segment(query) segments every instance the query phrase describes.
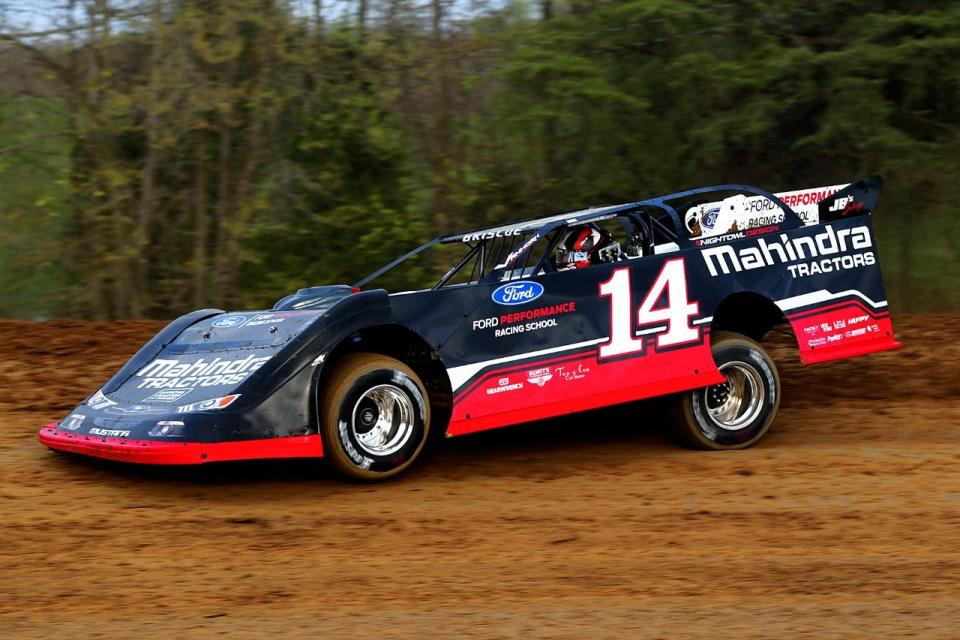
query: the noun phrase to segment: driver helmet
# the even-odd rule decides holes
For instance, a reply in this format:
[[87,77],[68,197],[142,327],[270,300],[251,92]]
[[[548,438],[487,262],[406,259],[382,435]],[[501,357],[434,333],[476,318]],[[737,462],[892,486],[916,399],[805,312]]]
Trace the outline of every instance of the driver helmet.
[[602,230],[594,223],[573,228],[568,231],[558,246],[557,255],[557,268],[561,270],[575,268],[582,268],[590,266],[594,261],[599,251],[606,243],[605,236]]

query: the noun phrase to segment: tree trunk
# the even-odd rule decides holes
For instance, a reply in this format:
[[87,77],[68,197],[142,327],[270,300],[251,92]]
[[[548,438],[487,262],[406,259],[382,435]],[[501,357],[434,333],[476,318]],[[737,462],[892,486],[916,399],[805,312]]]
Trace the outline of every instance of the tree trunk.
[[[207,306],[206,297],[206,284],[207,262],[206,248],[207,236],[207,164],[205,154],[199,151],[197,157],[194,180],[194,232],[193,255],[191,262],[193,273],[192,291],[193,295],[193,306],[198,309]],[[203,149],[204,145],[200,143],[197,148]]]

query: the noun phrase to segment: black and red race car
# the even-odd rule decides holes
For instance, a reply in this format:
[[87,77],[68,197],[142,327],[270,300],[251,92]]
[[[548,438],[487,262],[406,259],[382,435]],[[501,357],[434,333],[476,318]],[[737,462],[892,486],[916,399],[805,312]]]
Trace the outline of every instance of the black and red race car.
[[[365,480],[391,477],[415,461],[432,432],[454,436],[672,393],[676,431],[690,445],[708,450],[749,447],[764,435],[776,415],[781,393],[777,369],[759,341],[778,324],[793,329],[802,362],[810,364],[897,348],[888,311],[871,219],[883,182],[875,176],[848,184],[776,194],[739,184],[708,187],[621,205],[597,207],[438,238],[404,255],[355,285],[308,287],[280,300],[271,310],[236,313],[204,308],[176,319],[137,352],[123,368],[63,420],[40,430],[40,441],[52,449],[129,462],[183,464],[257,458],[326,457],[338,472]],[[438,245],[459,249],[456,262],[431,289],[391,293],[366,286],[385,272]]]

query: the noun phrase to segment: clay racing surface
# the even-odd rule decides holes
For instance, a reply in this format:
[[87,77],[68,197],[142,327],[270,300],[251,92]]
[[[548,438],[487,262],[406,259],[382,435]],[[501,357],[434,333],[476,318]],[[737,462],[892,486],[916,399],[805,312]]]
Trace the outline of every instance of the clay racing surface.
[[186,469],[137,468],[55,455],[36,442],[37,428],[63,417],[160,327],[158,323],[0,322],[0,632],[3,638],[100,637],[198,637],[263,638],[267,633],[327,638],[460,637],[592,638],[611,637],[957,637],[960,621],[960,320],[956,316],[893,317],[904,350],[802,369],[782,338],[773,341],[785,386],[779,420],[761,445],[743,452],[705,453],[680,449],[662,436],[655,403],[445,441],[408,476],[380,486],[349,484],[332,477],[316,462],[248,463]]

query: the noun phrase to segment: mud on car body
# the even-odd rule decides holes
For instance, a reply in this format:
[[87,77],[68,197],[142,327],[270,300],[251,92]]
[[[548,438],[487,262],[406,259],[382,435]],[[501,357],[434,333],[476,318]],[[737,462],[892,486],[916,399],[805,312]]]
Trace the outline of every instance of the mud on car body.
[[[435,238],[353,285],[309,287],[283,298],[271,310],[240,312],[203,309],[176,319],[139,350],[112,378],[60,422],[42,428],[39,439],[50,448],[109,459],[158,464],[185,464],[255,458],[324,457],[345,476],[370,480],[392,477],[416,461],[431,434],[459,435],[661,395],[672,395],[675,434],[690,446],[706,449],[742,448],[759,441],[774,420],[780,400],[780,375],[760,341],[776,325],[793,330],[802,362],[810,364],[897,348],[887,306],[872,222],[883,181],[873,177],[842,185],[774,194],[741,184],[708,187],[620,205],[597,207]],[[391,293],[367,286],[380,275],[437,246],[459,247],[459,260],[429,289]]]

